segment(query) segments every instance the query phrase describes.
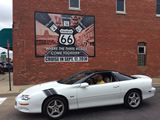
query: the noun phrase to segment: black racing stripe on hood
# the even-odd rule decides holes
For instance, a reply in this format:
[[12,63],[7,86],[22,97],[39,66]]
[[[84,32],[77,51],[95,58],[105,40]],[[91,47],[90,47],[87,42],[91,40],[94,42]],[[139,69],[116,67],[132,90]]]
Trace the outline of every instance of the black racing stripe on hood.
[[49,90],[49,92],[53,95],[58,93],[52,88],[47,90]]
[[43,90],[43,92],[44,92],[46,96],[50,96],[51,95],[49,91],[47,90]]
[[43,90],[43,92],[44,92],[46,96],[54,95],[58,93],[52,88],[49,89]]

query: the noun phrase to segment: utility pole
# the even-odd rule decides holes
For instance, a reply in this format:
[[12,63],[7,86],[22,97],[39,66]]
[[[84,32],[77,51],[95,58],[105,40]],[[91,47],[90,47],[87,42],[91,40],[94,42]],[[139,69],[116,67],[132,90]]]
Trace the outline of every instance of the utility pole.
[[9,40],[7,40],[8,53],[8,65],[9,77],[9,91],[11,91],[11,84],[10,71],[10,64],[9,51],[10,47],[9,42]]

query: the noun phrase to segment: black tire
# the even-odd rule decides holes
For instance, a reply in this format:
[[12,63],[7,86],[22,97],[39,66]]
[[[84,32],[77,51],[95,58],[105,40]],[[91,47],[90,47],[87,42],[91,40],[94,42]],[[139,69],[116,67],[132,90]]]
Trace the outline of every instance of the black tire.
[[124,105],[128,108],[134,109],[137,108],[141,105],[142,99],[141,93],[137,90],[132,90],[128,92],[125,96],[124,101]]
[[54,96],[46,100],[43,106],[43,114],[50,119],[55,120],[57,120],[63,117],[66,112],[68,111],[67,102],[64,98],[58,96]]

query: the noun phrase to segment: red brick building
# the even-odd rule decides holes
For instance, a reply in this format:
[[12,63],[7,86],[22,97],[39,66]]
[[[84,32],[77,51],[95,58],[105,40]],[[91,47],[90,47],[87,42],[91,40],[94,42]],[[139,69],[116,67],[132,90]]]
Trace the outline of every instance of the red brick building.
[[[145,74],[151,76],[160,76],[160,32],[159,1],[153,0],[89,0],[75,0],[75,3],[71,0],[13,0],[13,40],[14,62],[14,84],[33,84],[65,78],[80,71],[91,69],[104,69],[120,71],[120,72],[128,74]],[[68,24],[77,30],[78,26],[73,26],[71,21],[76,19],[79,25],[84,26],[80,22],[86,16],[92,17],[95,23],[87,28],[86,32],[82,31],[81,36],[75,35],[75,45],[80,47],[80,45],[85,46],[88,51],[84,52],[88,55],[88,60],[84,62],[76,62],[72,61],[68,62],[45,62],[44,56],[36,53],[46,53],[47,48],[37,46],[40,44],[53,46],[58,44],[57,39],[61,36],[56,33],[52,35],[51,30],[55,29],[61,29],[62,26]],[[37,27],[39,23],[38,19],[35,17],[40,13],[44,13],[49,16],[56,27],[48,29],[48,24],[43,25],[43,29],[41,26]],[[62,19],[67,15],[71,16],[68,22],[63,23]],[[61,20],[56,16],[61,16]],[[38,30],[43,32],[38,34]],[[58,20],[56,23],[54,19]],[[65,30],[70,30],[65,28]]]

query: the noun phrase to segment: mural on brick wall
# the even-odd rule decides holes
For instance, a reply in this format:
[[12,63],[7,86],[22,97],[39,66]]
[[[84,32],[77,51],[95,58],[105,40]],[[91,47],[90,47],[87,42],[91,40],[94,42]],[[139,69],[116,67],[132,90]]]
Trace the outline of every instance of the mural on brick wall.
[[88,62],[88,57],[94,57],[95,55],[95,28],[94,30],[95,24],[95,17],[93,16],[88,16],[65,14],[48,13],[40,12],[35,12],[35,32],[36,56],[39,57],[44,57],[44,61],[47,62]]

